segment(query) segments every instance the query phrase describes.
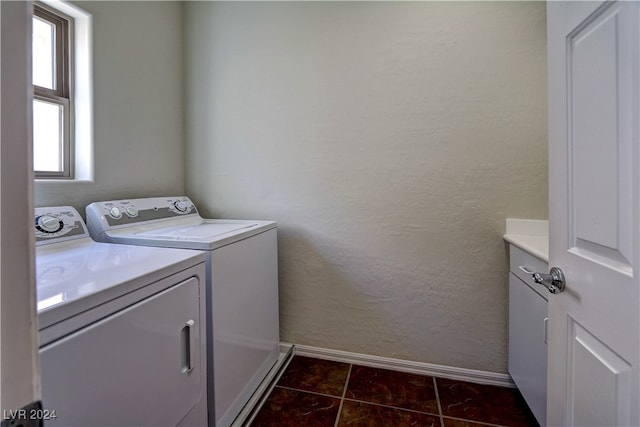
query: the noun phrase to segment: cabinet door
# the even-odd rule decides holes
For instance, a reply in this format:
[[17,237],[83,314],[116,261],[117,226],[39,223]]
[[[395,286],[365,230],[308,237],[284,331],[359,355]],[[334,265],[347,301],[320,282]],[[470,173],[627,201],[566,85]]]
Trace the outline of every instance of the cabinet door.
[[547,301],[511,272],[509,278],[509,353],[508,360],[509,372],[536,418],[542,427],[546,424],[547,348],[545,340],[546,335],[545,324],[548,311]]
[[[41,348],[42,394],[43,406],[49,410],[55,410],[57,418],[47,422],[48,426],[82,427],[91,426],[176,426],[179,422],[199,400],[204,385],[201,376],[203,368],[199,348],[203,325],[199,325],[199,281],[191,278],[45,347]],[[193,368],[189,370],[189,357]]]

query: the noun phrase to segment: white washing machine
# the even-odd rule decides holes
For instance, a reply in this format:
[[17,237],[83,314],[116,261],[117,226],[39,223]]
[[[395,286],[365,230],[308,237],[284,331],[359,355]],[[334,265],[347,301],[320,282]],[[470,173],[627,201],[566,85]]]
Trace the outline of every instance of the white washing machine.
[[99,202],[93,203],[86,208],[88,228],[93,238],[98,241],[129,244],[204,250],[207,255],[207,325],[209,426],[225,427],[232,424],[279,358],[279,334],[277,236],[276,223],[271,221],[227,220],[203,219],[189,198],[182,196]]
[[183,426],[207,426],[206,391],[206,359],[204,286],[205,282],[205,257],[204,252],[99,243],[92,241],[81,217],[75,209],[68,207],[36,208],[35,224],[36,250],[37,302],[39,327],[42,397],[46,426],[82,427],[105,426]]

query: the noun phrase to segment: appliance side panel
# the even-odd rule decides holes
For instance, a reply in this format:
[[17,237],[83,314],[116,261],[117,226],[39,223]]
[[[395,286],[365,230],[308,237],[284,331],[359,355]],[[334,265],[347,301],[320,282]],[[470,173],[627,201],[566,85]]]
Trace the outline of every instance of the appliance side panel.
[[217,425],[223,425],[233,420],[267,372],[277,360],[279,351],[278,273],[277,256],[277,229],[273,229],[212,251],[211,259],[214,368],[216,419]]

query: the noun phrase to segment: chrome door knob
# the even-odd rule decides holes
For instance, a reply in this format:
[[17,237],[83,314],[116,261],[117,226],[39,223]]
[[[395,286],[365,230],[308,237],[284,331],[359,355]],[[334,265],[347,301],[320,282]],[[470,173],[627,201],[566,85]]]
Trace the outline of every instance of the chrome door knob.
[[555,294],[562,292],[565,288],[565,278],[563,273],[561,269],[557,267],[552,267],[549,274],[539,273],[534,273],[533,278],[535,282],[542,285],[546,287],[550,293]]

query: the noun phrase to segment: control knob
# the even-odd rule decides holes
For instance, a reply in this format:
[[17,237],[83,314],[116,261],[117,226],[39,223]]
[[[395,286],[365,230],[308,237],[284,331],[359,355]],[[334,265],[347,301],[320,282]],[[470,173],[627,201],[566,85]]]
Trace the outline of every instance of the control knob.
[[188,205],[183,201],[175,201],[174,204],[173,204],[176,210],[183,213],[187,211],[188,209]]
[[122,217],[122,213],[121,209],[116,206],[114,206],[109,209],[109,216],[110,216],[115,219],[119,219]]
[[58,218],[50,215],[43,215],[36,217],[35,223],[36,229],[42,232],[47,233],[55,233],[63,229],[64,225],[64,222]]
[[130,217],[136,217],[138,214],[138,209],[132,206],[130,206],[125,209],[125,213]]

